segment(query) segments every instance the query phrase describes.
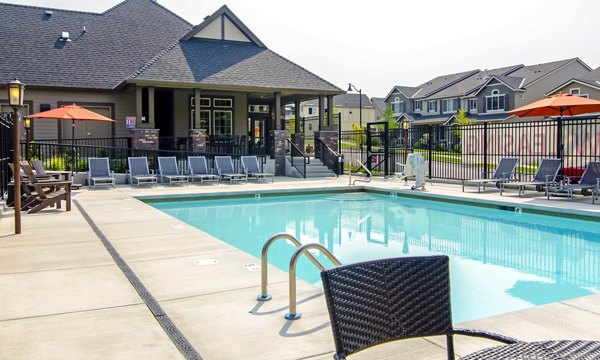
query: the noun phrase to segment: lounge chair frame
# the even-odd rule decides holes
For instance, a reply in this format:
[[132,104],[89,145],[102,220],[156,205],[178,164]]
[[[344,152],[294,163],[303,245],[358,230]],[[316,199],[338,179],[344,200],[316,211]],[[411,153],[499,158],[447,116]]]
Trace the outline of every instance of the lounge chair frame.
[[550,195],[567,196],[572,202],[576,191],[581,191],[582,195],[584,195],[589,192],[592,196],[592,203],[594,204],[600,193],[600,161],[593,161],[588,163],[580,179],[578,184],[573,184],[573,177],[563,176],[563,181],[547,189],[546,194],[547,199],[550,199]]
[[505,182],[515,181],[515,170],[519,160],[517,157],[502,157],[495,171],[491,173],[491,177],[489,177],[490,173],[488,172],[481,172],[481,179],[472,179],[462,180],[462,192],[464,192],[466,183],[477,184],[479,193],[482,187],[485,192],[486,188],[486,184],[490,183],[494,183],[496,187],[500,188],[500,183]]
[[150,171],[148,165],[148,161],[146,157],[128,157],[128,168],[127,172],[129,179],[131,185],[137,184],[138,189],[141,184],[149,184],[150,186],[154,185],[157,188],[157,182],[158,178],[154,173]]
[[188,176],[181,173],[179,169],[177,164],[177,160],[175,156],[169,157],[158,157],[158,161],[160,182],[164,183],[166,178],[169,182],[170,187],[174,184],[183,184],[188,185]]
[[507,186],[517,188],[519,197],[523,195],[527,186],[535,186],[537,191],[541,191],[542,187],[545,191],[551,186],[555,185],[562,165],[561,159],[555,158],[545,158],[541,160],[532,181],[502,182],[500,182],[500,195],[502,195]]
[[274,181],[274,174],[270,173],[263,172],[261,171],[257,156],[241,156],[241,160],[243,171],[247,176],[248,180],[253,180],[262,181],[266,182],[267,178],[270,178],[272,184]]
[[88,158],[88,175],[87,173],[88,187],[90,189],[93,187],[95,190],[97,186],[102,185],[107,185],[115,189],[115,182],[114,173],[110,169],[110,165],[109,160],[106,156],[102,158]]
[[199,179],[201,184],[206,182],[217,185],[220,181],[220,177],[218,175],[212,174],[209,170],[205,156],[188,156],[188,176],[193,184],[195,179]]
[[239,182],[243,181],[244,183],[248,183],[248,178],[247,174],[243,173],[239,173],[235,171],[232,160],[231,156],[215,156],[215,168],[219,176],[224,180],[229,180],[231,184],[231,182]]

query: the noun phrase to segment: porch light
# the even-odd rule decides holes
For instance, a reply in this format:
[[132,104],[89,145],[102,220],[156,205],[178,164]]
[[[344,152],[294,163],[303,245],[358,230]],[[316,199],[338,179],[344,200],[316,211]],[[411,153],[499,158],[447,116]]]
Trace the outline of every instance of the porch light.
[[405,119],[402,123],[403,128],[404,130],[408,130],[409,128],[410,123],[408,119]]
[[24,91],[25,85],[16,79],[8,83],[8,91],[9,105],[14,111],[18,111],[23,105],[23,101]]
[[27,117],[24,120],[24,127],[26,130],[30,130],[31,126],[31,118]]

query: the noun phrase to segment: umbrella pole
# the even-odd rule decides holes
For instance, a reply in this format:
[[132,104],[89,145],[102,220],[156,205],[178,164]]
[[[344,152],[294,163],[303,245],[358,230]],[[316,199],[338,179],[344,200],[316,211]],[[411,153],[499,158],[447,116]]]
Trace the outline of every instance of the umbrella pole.
[[75,121],[73,118],[72,123],[72,172],[71,177],[72,179],[74,175],[75,161],[75,146],[74,142],[75,134]]

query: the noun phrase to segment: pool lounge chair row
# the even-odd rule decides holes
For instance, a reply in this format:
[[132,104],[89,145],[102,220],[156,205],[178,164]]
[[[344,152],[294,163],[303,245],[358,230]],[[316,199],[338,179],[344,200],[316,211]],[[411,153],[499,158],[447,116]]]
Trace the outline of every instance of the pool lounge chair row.
[[187,161],[188,168],[187,174],[183,174],[183,169],[179,169],[175,157],[157,157],[159,170],[158,175],[153,174],[149,171],[148,162],[146,157],[132,157],[128,158],[128,164],[129,168],[128,172],[130,183],[139,185],[144,184],[157,185],[158,179],[162,184],[168,181],[169,185],[178,184],[187,184],[199,180],[201,184],[206,183],[217,184],[222,180],[228,180],[231,182],[242,182],[246,183],[249,180],[265,180],[269,177],[273,183],[273,174],[261,172],[257,156],[241,156],[243,174],[236,172],[233,163],[231,156],[215,156],[215,175],[209,168],[205,156],[188,156]]
[[584,171],[580,179],[576,183],[572,177],[564,176],[559,180],[559,174],[562,163],[561,159],[551,158],[546,158],[542,159],[531,181],[521,181],[516,172],[516,168],[518,163],[518,158],[511,157],[501,158],[497,168],[488,179],[486,174],[482,174],[482,179],[477,179],[463,180],[462,185],[462,191],[464,192],[466,184],[477,184],[479,193],[486,184],[493,184],[500,189],[501,196],[507,188],[517,188],[519,196],[523,195],[527,187],[534,187],[538,191],[544,191],[548,200],[552,195],[561,196],[565,196],[573,200],[576,191],[581,191],[582,195],[592,194],[592,202],[593,204],[600,194],[600,162],[596,161],[589,162]]

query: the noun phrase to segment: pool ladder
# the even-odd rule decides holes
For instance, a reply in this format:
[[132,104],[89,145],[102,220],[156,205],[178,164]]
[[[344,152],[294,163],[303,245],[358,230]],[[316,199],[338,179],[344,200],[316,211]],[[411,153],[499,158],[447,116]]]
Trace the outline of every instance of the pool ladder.
[[[358,159],[352,159],[349,164],[349,185],[354,185],[357,181],[361,182],[365,182],[367,183],[371,182],[372,176],[372,174],[370,170]],[[352,164],[353,162],[357,162],[367,174],[364,178],[359,178],[354,180],[354,183],[352,180]]]
[[272,300],[272,296],[267,293],[268,269],[268,264],[267,257],[270,246],[275,242],[282,239],[288,240],[294,244],[297,248],[290,259],[289,272],[289,313],[285,314],[285,318],[289,320],[296,320],[300,318],[301,314],[297,313],[296,288],[296,265],[299,258],[303,253],[322,272],[325,268],[313,255],[308,252],[310,250],[319,250],[336,266],[342,265],[337,258],[326,248],[322,245],[317,243],[311,243],[303,245],[292,235],[285,233],[278,233],[269,238],[263,246],[261,254],[261,294],[257,296],[257,300],[262,301]]

